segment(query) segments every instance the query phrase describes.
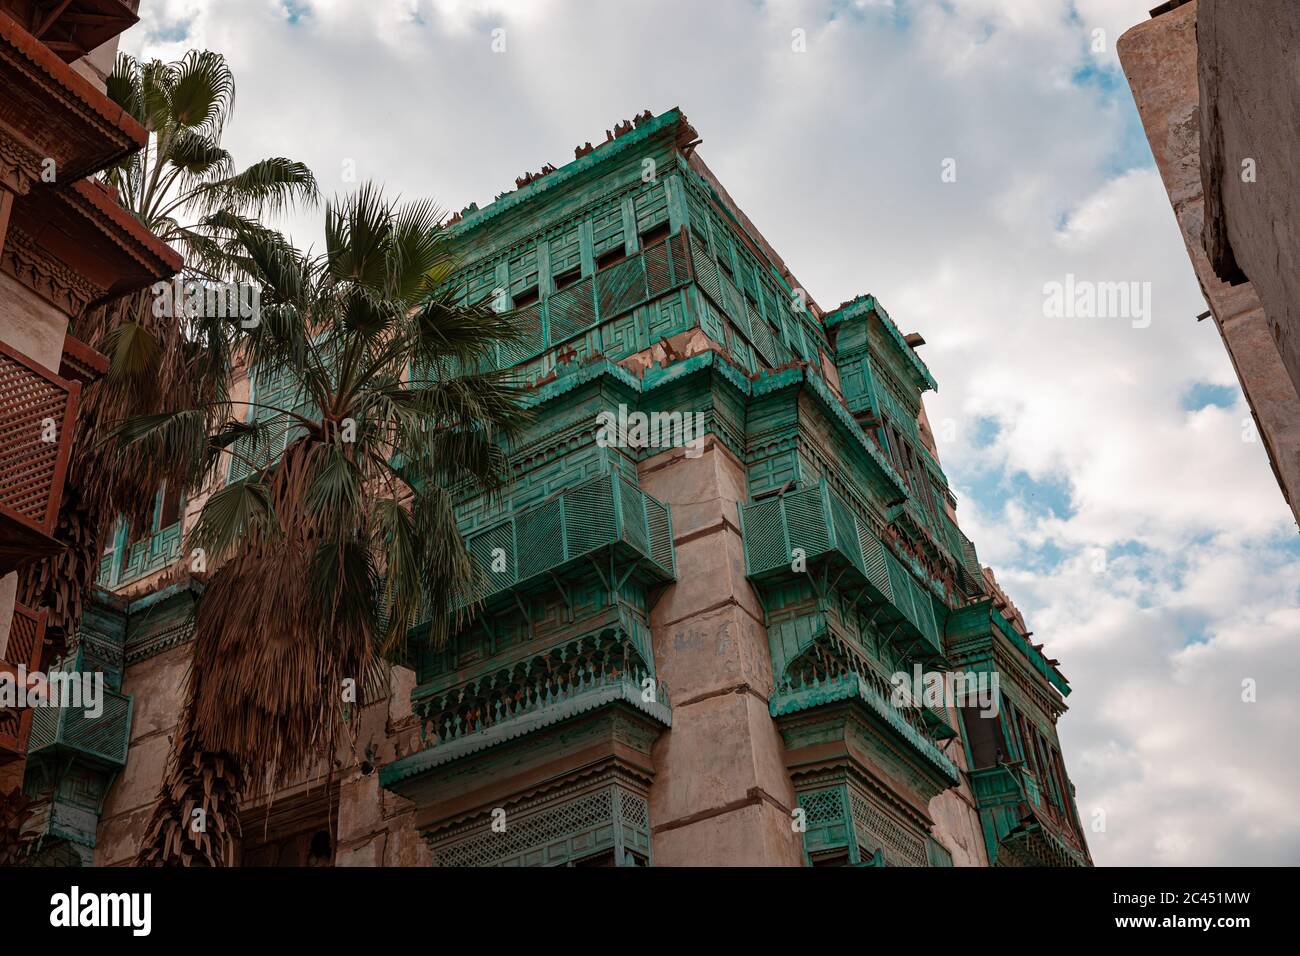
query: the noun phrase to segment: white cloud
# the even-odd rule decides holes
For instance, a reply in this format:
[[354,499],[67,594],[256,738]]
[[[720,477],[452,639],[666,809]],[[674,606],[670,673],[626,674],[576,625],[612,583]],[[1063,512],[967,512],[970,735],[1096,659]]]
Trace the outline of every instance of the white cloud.
[[[572,149],[637,111],[681,105],[705,139],[700,152],[814,296],[826,307],[866,290],[877,294],[906,331],[921,330],[941,391],[927,400],[932,422],[952,421],[957,439],[941,448],[967,529],[1076,687],[1060,729],[1085,820],[1105,809],[1108,830],[1091,838],[1099,863],[1300,863],[1300,812],[1291,798],[1300,781],[1287,736],[1296,719],[1299,549],[1260,444],[1241,441],[1245,404],[1186,411],[1181,400],[1195,383],[1236,383],[1214,327],[1194,320],[1204,306],[1163,189],[1137,132],[1132,102],[1112,52],[1121,31],[1145,18],[1152,0],[921,0],[906,2],[575,3],[472,0],[297,0],[298,23],[274,0],[144,0],[141,26],[125,38],[125,47],[171,58],[194,44],[225,51],[237,74],[240,103],[228,137],[239,160],[280,153],[308,161],[328,192],[340,190],[343,159],[405,196],[432,196],[451,208],[489,201],[524,171],[567,161]],[[1070,274],[1084,280],[1150,282],[1152,309],[1149,328],[1124,319],[1045,319],[1042,288]],[[317,216],[293,222],[300,240],[319,235]],[[1258,703],[1241,703],[1241,679],[1258,679]],[[506,29],[507,52],[491,52],[492,29]],[[944,159],[957,160],[957,182],[940,181]],[[806,30],[807,53],[792,51],[793,29]],[[1094,573],[1088,555],[1104,548],[1107,570]],[[1105,50],[1090,50],[1094,29],[1105,30]]]

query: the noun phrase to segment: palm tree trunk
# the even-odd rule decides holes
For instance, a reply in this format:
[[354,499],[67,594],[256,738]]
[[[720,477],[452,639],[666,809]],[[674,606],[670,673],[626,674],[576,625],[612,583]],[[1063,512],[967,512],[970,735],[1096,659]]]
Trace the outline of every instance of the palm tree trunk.
[[220,867],[233,865],[239,831],[238,811],[239,799],[244,787],[245,774],[234,758],[205,750],[192,726],[191,710],[187,707],[182,730],[178,735],[159,797],[136,859],[136,866]]

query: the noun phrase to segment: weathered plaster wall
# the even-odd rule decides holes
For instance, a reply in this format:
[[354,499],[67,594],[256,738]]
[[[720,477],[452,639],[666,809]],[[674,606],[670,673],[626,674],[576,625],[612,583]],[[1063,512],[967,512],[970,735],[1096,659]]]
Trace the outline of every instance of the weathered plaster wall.
[[1207,205],[1206,250],[1220,277],[1229,278],[1232,262],[1251,280],[1265,308],[1266,321],[1293,385],[1300,390],[1300,165],[1300,86],[1295,65],[1300,48],[1300,5],[1293,0],[1200,0],[1197,11],[1199,93],[1202,109],[1200,160]]
[[1196,30],[1197,3],[1193,1],[1132,28],[1118,40],[1117,51],[1131,87],[1150,144],[1204,294],[1248,400],[1284,496],[1300,522],[1300,395],[1286,368],[1256,291],[1249,282],[1233,287],[1220,280],[1208,260],[1202,239],[1205,208],[1200,166],[1200,128]]
[[[356,754],[351,756],[352,765],[342,772],[338,813],[338,847],[335,866],[427,866],[432,863],[429,848],[414,827],[414,805],[396,794],[380,787],[377,767],[420,749],[418,729],[410,704],[410,695],[415,683],[414,671],[394,667],[391,672],[388,698],[362,711]],[[373,769],[362,764],[367,744],[373,744],[376,756]]]
[[[410,823],[413,810],[407,801],[378,787],[378,773],[361,766],[367,744],[375,745],[377,766],[417,749],[419,741],[408,700],[415,676],[405,668],[393,668],[387,696],[360,711],[356,752],[344,747],[336,763],[338,786],[336,865],[428,865],[428,850]],[[188,669],[194,646],[188,642],[130,665],[125,672],[122,691],[133,696],[133,713],[127,764],[108,792],[97,833],[95,865],[131,865],[146,830],[167,765],[174,736],[184,702]],[[307,787],[307,779],[278,791],[271,805]],[[319,786],[323,771],[312,783]]]
[[0,272],[0,301],[5,305],[0,311],[0,340],[50,370],[57,372],[60,365],[64,339],[68,325],[68,316],[24,286],[7,273]]
[[194,646],[187,642],[127,667],[123,680],[122,692],[132,696],[132,718],[127,763],[108,792],[97,832],[95,854],[95,865],[128,865],[132,863],[146,828],[165,773],[171,745],[184,701],[187,671]]
[[670,505],[677,556],[677,582],[657,603],[651,614],[656,670],[667,683],[674,725],[655,745],[656,778],[651,793],[654,865],[802,865],[802,847],[790,821],[795,797],[785,766],[783,744],[767,709],[772,675],[762,608],[745,577],[742,543],[737,523],[737,504],[745,495],[744,466],[712,439],[703,454],[693,460],[677,449],[646,460],[638,470],[644,491]]

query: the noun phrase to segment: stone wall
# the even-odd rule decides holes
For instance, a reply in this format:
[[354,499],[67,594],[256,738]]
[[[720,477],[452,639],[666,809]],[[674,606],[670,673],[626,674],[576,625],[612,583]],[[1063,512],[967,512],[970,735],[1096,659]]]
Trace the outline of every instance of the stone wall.
[[674,725],[655,746],[656,778],[650,794],[655,865],[802,865],[802,848],[790,820],[795,796],[784,764],[783,744],[768,711],[768,696],[773,682],[762,606],[745,577],[743,546],[736,522],[738,502],[746,498],[744,466],[715,440],[709,440],[702,456],[691,459],[680,448],[648,459],[638,468],[642,489],[671,507],[677,558],[677,581],[654,607],[651,615],[657,671],[667,683]]
[[1201,167],[1201,120],[1196,38],[1197,4],[1194,0],[1129,29],[1118,41],[1117,51],[1132,90],[1157,167],[1160,172],[1203,293],[1245,393],[1284,496],[1300,522],[1300,395],[1288,371],[1265,309],[1254,286],[1249,282],[1233,285],[1221,280],[1208,259],[1203,239],[1206,210]]

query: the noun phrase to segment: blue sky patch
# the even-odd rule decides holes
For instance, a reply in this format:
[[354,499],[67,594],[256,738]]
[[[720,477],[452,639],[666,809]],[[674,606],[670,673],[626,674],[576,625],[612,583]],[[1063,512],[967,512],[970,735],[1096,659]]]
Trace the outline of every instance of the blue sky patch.
[[1237,402],[1241,394],[1240,390],[1236,385],[1228,386],[1199,382],[1194,384],[1185,391],[1180,400],[1180,406],[1184,411],[1193,412],[1212,406],[1225,409],[1232,408]]
[[292,25],[296,25],[302,18],[311,16],[312,11],[310,5],[304,0],[282,0],[282,5],[288,21]]
[[192,18],[187,18],[170,23],[148,32],[148,42],[153,43],[179,43],[184,41],[188,38],[192,23]]

